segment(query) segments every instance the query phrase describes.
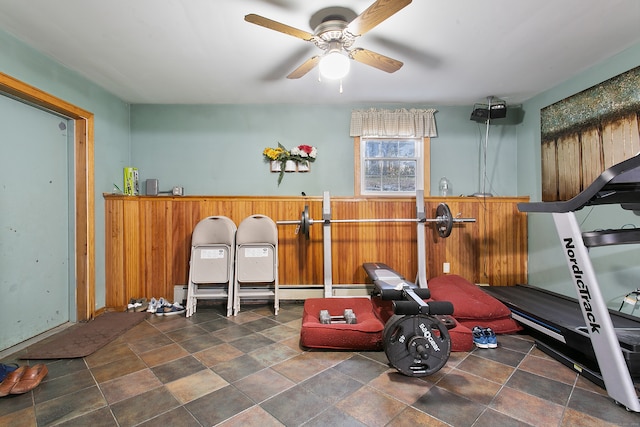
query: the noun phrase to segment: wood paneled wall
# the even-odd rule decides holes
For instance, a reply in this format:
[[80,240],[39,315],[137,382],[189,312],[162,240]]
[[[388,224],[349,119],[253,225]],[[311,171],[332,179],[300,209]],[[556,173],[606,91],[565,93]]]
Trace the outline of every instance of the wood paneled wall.
[[[309,206],[309,215],[317,223],[311,226],[309,241],[302,235],[295,235],[295,225],[279,225],[279,277],[281,286],[323,284],[322,197],[271,197],[155,196],[121,196],[105,194],[106,249],[106,308],[122,308],[131,297],[172,296],[174,286],[187,284],[191,233],[198,221],[210,215],[225,215],[238,223],[251,214],[264,214],[275,220],[299,220],[305,205]],[[455,224],[450,238],[439,238],[431,223],[427,225],[427,278],[441,275],[444,261],[450,263],[451,273],[460,275],[474,282],[502,286],[527,282],[527,215],[519,212],[516,205],[528,198],[452,198],[430,197],[425,200],[426,216],[433,219],[438,204],[446,201],[455,217],[476,218],[477,222]],[[331,224],[333,284],[364,284],[368,281],[361,265],[366,262],[384,262],[409,279],[416,278],[417,264],[416,223],[349,223]],[[401,218],[416,218],[415,199],[407,198],[396,199],[346,198],[335,197],[330,199],[332,219]]]

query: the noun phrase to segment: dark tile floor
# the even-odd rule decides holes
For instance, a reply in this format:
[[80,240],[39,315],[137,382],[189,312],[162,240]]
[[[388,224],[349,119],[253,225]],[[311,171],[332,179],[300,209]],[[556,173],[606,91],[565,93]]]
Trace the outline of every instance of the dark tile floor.
[[[214,426],[448,426],[605,426],[640,425],[640,415],[617,406],[597,387],[535,348],[533,341],[526,335],[500,335],[498,349],[476,349],[467,353],[452,353],[446,365],[432,376],[419,378],[403,376],[388,366],[384,352],[319,351],[299,348],[302,304],[283,303],[279,315],[274,317],[268,305],[243,306],[244,311],[234,318],[225,318],[221,306],[199,307],[195,316],[150,317],[115,341],[85,359],[46,361],[50,373],[37,388],[26,394],[0,398],[0,426]],[[25,364],[18,353],[2,360]]]

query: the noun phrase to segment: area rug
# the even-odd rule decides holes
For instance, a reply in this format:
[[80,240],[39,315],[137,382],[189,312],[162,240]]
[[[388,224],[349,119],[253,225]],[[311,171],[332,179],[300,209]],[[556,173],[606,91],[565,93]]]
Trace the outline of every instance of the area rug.
[[109,343],[145,319],[148,314],[144,312],[107,312],[86,323],[78,323],[40,342],[27,347],[22,359],[56,359],[79,358],[87,356]]

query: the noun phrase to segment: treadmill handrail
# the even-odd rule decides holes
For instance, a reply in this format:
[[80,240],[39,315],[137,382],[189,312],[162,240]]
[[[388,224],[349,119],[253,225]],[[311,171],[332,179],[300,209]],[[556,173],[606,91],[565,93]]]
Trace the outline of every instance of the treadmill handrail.
[[[551,213],[553,212],[562,213],[580,210],[585,206],[593,204],[608,204],[621,203],[623,200],[627,205],[631,200],[640,203],[640,154],[635,156],[610,167],[604,171],[584,190],[577,195],[567,201],[545,202],[524,202],[518,203],[518,209],[522,212],[544,212]],[[632,176],[633,180],[628,181],[623,179],[623,174],[634,172],[639,176]],[[622,192],[623,194],[616,198],[617,192]],[[632,193],[632,196],[625,193]]]

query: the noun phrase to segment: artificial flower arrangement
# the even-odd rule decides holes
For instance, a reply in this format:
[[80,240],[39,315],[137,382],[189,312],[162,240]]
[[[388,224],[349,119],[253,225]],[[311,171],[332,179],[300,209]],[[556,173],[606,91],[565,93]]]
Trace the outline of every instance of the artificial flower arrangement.
[[300,162],[314,162],[317,156],[317,148],[312,146],[303,144],[296,147],[294,147],[290,150],[290,154],[293,160]]
[[291,150],[287,150],[282,144],[278,143],[277,148],[268,147],[263,150],[263,155],[267,161],[275,161],[280,163],[280,168],[279,173],[278,184],[279,186],[284,176],[286,162],[290,160],[298,163],[315,162],[317,155],[317,148],[312,146],[303,144],[292,148]]
[[278,147],[274,148],[268,147],[263,150],[263,154],[267,160],[272,161],[285,161],[291,154],[278,142]]

